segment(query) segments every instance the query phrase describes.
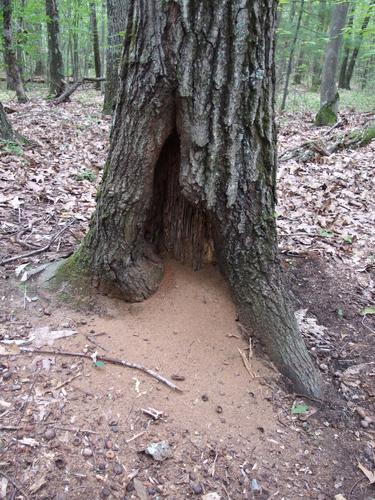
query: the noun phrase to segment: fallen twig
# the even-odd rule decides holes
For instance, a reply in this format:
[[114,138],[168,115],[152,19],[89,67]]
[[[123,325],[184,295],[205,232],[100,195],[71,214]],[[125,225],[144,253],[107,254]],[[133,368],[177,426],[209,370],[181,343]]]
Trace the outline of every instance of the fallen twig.
[[74,380],[82,375],[81,371],[80,373],[76,374],[70,378],[51,389],[48,389],[44,392],[49,392],[58,390],[67,385]]
[[146,431],[143,431],[133,436],[125,441],[127,444],[133,441],[139,437],[140,437],[146,433]]
[[[180,388],[163,376],[150,369],[147,368],[140,364],[136,363],[132,363],[125,360],[121,360],[101,355],[97,355],[96,359],[100,361],[141,371],[145,373],[174,390],[179,392],[183,392]],[[72,357],[77,357],[84,358],[88,359],[92,361],[92,357],[88,354],[82,353],[78,353],[63,351],[52,351],[35,349],[25,348],[20,348],[20,354],[25,353],[32,353],[50,355],[58,355]]]
[[48,244],[43,247],[33,250],[24,254],[20,254],[10,258],[4,259],[0,262],[0,265],[2,265],[21,259],[33,256],[44,252],[45,251],[49,250],[50,246],[54,243],[69,226],[72,225],[75,219],[73,219],[73,220],[69,222],[57,233],[52,237]]
[[243,361],[243,363],[251,378],[256,378],[256,376],[252,369],[248,359],[247,358],[245,354],[242,350],[238,348],[238,350],[240,354]]
[[58,426],[51,424],[54,429],[70,432],[86,434],[100,434],[97,432],[89,429],[71,428],[59,426]]

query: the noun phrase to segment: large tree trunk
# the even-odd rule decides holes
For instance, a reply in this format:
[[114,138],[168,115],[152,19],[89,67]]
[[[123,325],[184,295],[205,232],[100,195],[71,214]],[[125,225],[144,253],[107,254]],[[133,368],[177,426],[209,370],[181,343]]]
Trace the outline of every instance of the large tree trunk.
[[17,63],[16,52],[13,45],[12,32],[12,9],[11,0],[1,0],[3,15],[3,29],[4,51],[4,56],[8,81],[12,89],[14,89],[16,93],[18,101],[24,103],[28,101],[24,88],[19,67]]
[[240,322],[263,342],[271,358],[283,373],[291,379],[298,390],[316,397],[321,397],[321,379],[308,354],[300,334],[283,284],[278,260],[275,218],[276,143],[274,117],[274,30],[276,2],[234,0],[162,2],[154,0],[130,0],[120,76],[121,85],[111,138],[111,148],[90,229],[79,251],[60,267],[57,276],[81,279],[83,272],[92,277],[101,289],[116,292],[129,301],[140,301],[150,296],[158,288],[163,272],[161,256],[164,252],[197,268],[214,257],[229,282],[238,306]]
[[110,114],[113,112],[117,96],[119,84],[119,66],[125,29],[126,9],[128,0],[107,0],[107,32],[108,42],[107,55],[106,78],[105,92],[103,108],[103,113]]
[[337,92],[336,77],[343,30],[345,26],[349,6],[349,2],[343,2],[335,4],[332,14],[330,30],[330,39],[327,46],[323,70],[320,95],[320,109],[315,120],[317,125],[331,125],[337,122],[337,118],[338,104],[339,96]]
[[[90,17],[91,27],[94,59],[95,75],[96,79],[101,77],[101,63],[100,59],[99,38],[95,2],[90,2]],[[99,90],[101,85],[99,81],[96,84],[96,89]]]
[[45,0],[47,21],[48,46],[49,64],[49,91],[51,95],[58,96],[63,92],[65,85],[64,81],[63,60],[59,45],[59,22],[57,0]]

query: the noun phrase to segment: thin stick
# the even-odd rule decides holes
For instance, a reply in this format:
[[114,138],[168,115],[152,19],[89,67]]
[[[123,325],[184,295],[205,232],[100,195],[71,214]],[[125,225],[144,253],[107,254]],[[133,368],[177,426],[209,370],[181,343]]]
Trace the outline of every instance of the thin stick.
[[243,363],[251,378],[256,378],[256,376],[253,372],[251,368],[250,364],[246,356],[242,350],[238,348],[238,350],[240,354],[243,361]]
[[139,433],[130,438],[125,441],[127,444],[133,441],[139,437],[140,437],[146,433],[146,431],[143,431]]
[[81,371],[80,373],[77,374],[68,379],[55,387],[51,389],[47,389],[46,392],[56,391],[56,390],[60,389],[68,384],[74,380],[82,375]]
[[29,498],[27,494],[24,491],[11,477],[7,475],[4,471],[0,470],[0,474],[4,477],[11,483],[13,484],[13,485],[26,499]]
[[68,223],[56,234],[52,237],[48,244],[43,247],[37,249],[29,252],[5,259],[3,259],[0,263],[0,265],[2,265],[21,259],[37,255],[44,252],[45,251],[49,250],[50,247],[54,241],[59,238],[64,231],[75,221],[73,220]]
[[[163,376],[150,369],[147,368],[140,364],[136,363],[132,363],[125,360],[121,360],[101,355],[97,355],[96,359],[100,361],[141,371],[145,373],[174,390],[179,392],[183,392],[180,388]],[[77,357],[84,358],[92,360],[91,356],[87,354],[82,353],[78,353],[63,351],[51,351],[35,349],[25,348],[20,348],[21,353],[32,353],[50,355],[58,355],[72,357]]]
[[89,429],[71,428],[64,427],[58,426],[54,426],[56,425],[51,424],[52,427],[58,430],[66,431],[70,432],[79,433],[96,434],[100,434],[97,432]]

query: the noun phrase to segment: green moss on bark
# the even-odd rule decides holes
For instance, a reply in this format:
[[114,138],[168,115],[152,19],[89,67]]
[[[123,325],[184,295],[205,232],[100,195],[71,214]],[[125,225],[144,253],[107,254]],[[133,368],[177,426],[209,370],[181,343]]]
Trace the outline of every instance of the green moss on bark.
[[333,111],[331,105],[329,104],[325,104],[319,111],[316,116],[315,120],[315,124],[318,126],[325,126],[334,125],[337,121],[337,114]]

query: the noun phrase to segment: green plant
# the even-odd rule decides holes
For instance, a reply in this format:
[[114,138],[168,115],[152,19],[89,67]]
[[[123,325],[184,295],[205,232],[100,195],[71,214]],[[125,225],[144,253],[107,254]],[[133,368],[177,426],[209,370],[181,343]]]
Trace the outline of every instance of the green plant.
[[9,140],[1,140],[0,143],[1,148],[3,148],[5,152],[19,156],[23,154],[23,150],[21,146],[17,143],[13,141]]
[[96,175],[92,170],[88,169],[83,169],[75,176],[76,180],[80,181],[87,180],[91,182],[94,182],[96,178]]

